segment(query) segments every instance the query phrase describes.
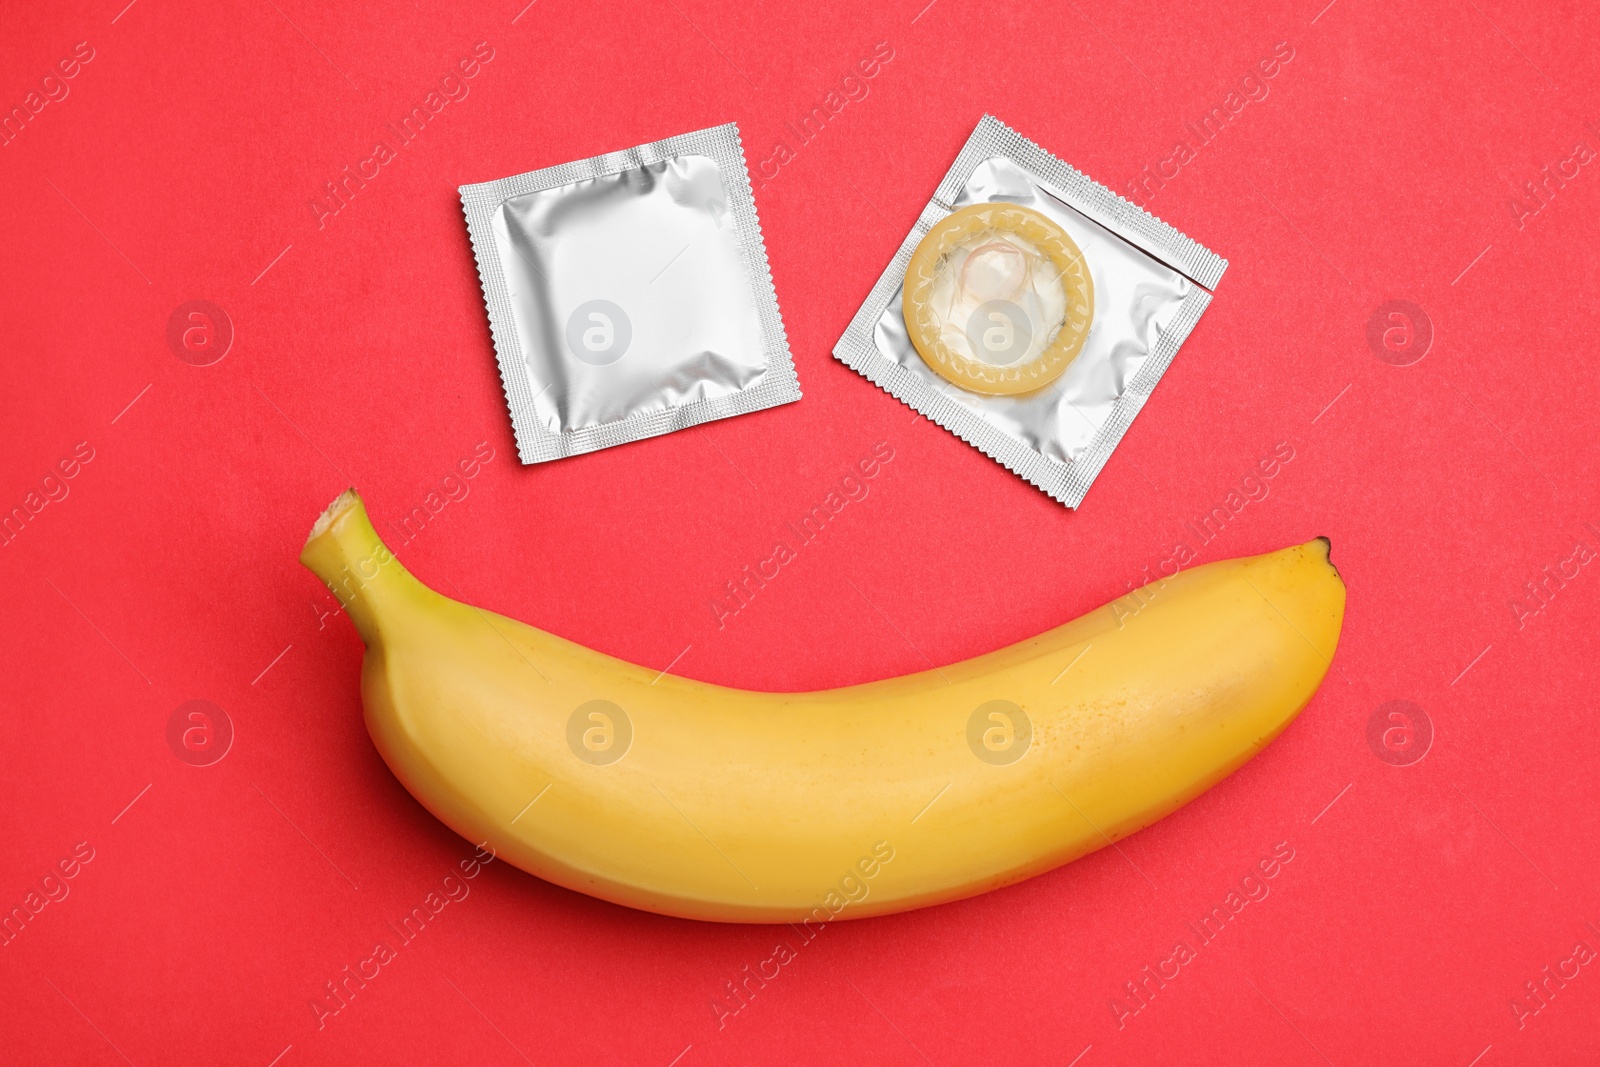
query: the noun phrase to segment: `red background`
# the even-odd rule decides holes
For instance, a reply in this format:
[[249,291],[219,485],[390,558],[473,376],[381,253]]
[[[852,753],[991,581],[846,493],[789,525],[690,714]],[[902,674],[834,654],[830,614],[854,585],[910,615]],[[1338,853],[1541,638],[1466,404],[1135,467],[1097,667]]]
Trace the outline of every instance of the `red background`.
[[[389,6],[120,0],[7,8],[0,38],[0,105],[14,107],[82,39],[95,56],[1,153],[4,509],[17,506],[79,441],[95,456],[1,553],[0,906],[15,907],[79,841],[95,856],[0,954],[0,1060],[10,1063],[861,1063],[1571,1064],[1593,1062],[1600,966],[1587,966],[1521,1027],[1510,1002],[1581,939],[1600,949],[1594,711],[1600,567],[1590,565],[1521,619],[1511,601],[1583,543],[1600,550],[1594,329],[1600,172],[1588,165],[1520,223],[1508,200],[1594,133],[1600,15],[1582,3],[1193,2],[1015,6],[920,0],[854,7],[651,0],[606,8],[564,0]],[[364,734],[357,696],[359,641],[295,554],[319,509],[353,482],[385,533],[482,440],[496,456],[401,553],[424,581],[618,656],[725,684],[774,688],[828,687],[945,664],[1037,633],[1118,595],[1184,541],[1212,560],[1330,534],[1351,597],[1336,669],[1302,718],[1261,756],[1198,802],[1121,845],[1007,891],[914,914],[831,926],[720,1031],[709,1000],[792,931],[665,920],[568,893],[496,863],[320,1031],[308,1003],[470,853],[395,784]],[[1065,510],[833,360],[829,350],[985,110],[1120,191],[1281,42],[1295,57],[1150,203],[1151,209],[1232,261],[1217,298],[1078,512]],[[755,192],[804,398],[800,403],[536,468],[517,465],[456,188],[731,120],[740,122],[752,169],[783,139],[796,155]],[[880,440],[895,459],[779,579],[719,630],[710,599]],[[1109,1003],[1281,840],[1296,854],[1254,903],[1120,1029]],[[319,225],[306,204],[482,40],[495,57],[343,210]],[[237,734],[220,763],[194,768],[168,748],[167,718],[192,698],[224,708]],[[237,334],[221,362],[191,367],[167,346],[168,316],[194,298],[222,306]],[[1425,358],[1397,368],[1368,347],[1367,319],[1388,299],[1416,301],[1435,332]],[[1368,716],[1397,698],[1421,706],[1436,736],[1421,762],[1393,767],[1368,747]],[[881,40],[895,57],[812,142],[798,147],[786,129]],[[1186,530],[1282,441],[1296,457],[1204,547]]]

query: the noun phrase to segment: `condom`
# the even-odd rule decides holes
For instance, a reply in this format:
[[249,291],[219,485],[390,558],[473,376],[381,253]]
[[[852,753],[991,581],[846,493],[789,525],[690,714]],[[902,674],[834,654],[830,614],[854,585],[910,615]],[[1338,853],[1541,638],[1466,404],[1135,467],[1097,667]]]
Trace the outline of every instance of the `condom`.
[[947,381],[969,391],[989,395],[1030,393],[1057,379],[1083,348],[1093,317],[1093,284],[1080,251],[1066,231],[1040,212],[1004,204],[981,204],[957,210],[928,231],[910,258],[901,303],[908,333],[922,359]]

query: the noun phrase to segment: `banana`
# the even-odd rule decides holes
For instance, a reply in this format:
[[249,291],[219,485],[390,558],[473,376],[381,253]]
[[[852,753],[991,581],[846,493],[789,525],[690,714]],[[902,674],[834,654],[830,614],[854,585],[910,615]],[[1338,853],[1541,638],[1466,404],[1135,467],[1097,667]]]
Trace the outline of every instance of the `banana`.
[[788,694],[737,690],[648,670],[444,596],[418,582],[383,545],[353,489],[336,500],[318,520],[299,558],[338,596],[366,646],[360,687],[369,734],[393,773],[425,807],[459,834],[542,879],[609,901],[666,915],[730,922],[821,922],[895,912],[974,895],[1029,878],[1127,836],[1187,803],[1259,752],[1311,700],[1330,664],[1342,626],[1345,592],[1324,538],[1268,554],[1195,567],[1029,640],[936,670],[832,690]]

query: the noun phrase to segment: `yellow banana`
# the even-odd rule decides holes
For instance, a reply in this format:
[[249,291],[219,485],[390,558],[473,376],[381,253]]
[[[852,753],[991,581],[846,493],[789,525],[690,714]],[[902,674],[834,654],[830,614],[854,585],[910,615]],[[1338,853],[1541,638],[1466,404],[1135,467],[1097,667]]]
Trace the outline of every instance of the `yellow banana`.
[[1326,672],[1340,633],[1346,593],[1322,539],[1268,554],[1196,567],[1027,641],[940,669],[840,689],[801,693],[749,692],[686,679],[623,662],[532,627],[441,596],[414,579],[385,548],[353,490],[334,502],[316,524],[300,558],[340,599],[366,645],[361,688],[368,730],[388,766],[425,807],[460,834],[542,879],[613,902],[668,915],[734,922],[825,921],[893,912],[966,897],[1028,878],[1131,834],[1196,797],[1266,746],[1311,699]]

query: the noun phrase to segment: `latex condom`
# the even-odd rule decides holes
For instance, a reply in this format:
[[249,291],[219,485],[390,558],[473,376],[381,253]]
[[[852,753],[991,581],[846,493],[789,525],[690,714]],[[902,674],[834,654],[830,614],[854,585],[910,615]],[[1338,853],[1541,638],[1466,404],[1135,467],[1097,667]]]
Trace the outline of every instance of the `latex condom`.
[[903,288],[902,309],[909,336],[924,361],[938,374],[964,390],[987,395],[1017,395],[1041,389],[1064,373],[1081,350],[1093,321],[1093,283],[1079,248],[1061,226],[1038,211],[1010,204],[978,204],[957,210],[931,228],[912,254]]

